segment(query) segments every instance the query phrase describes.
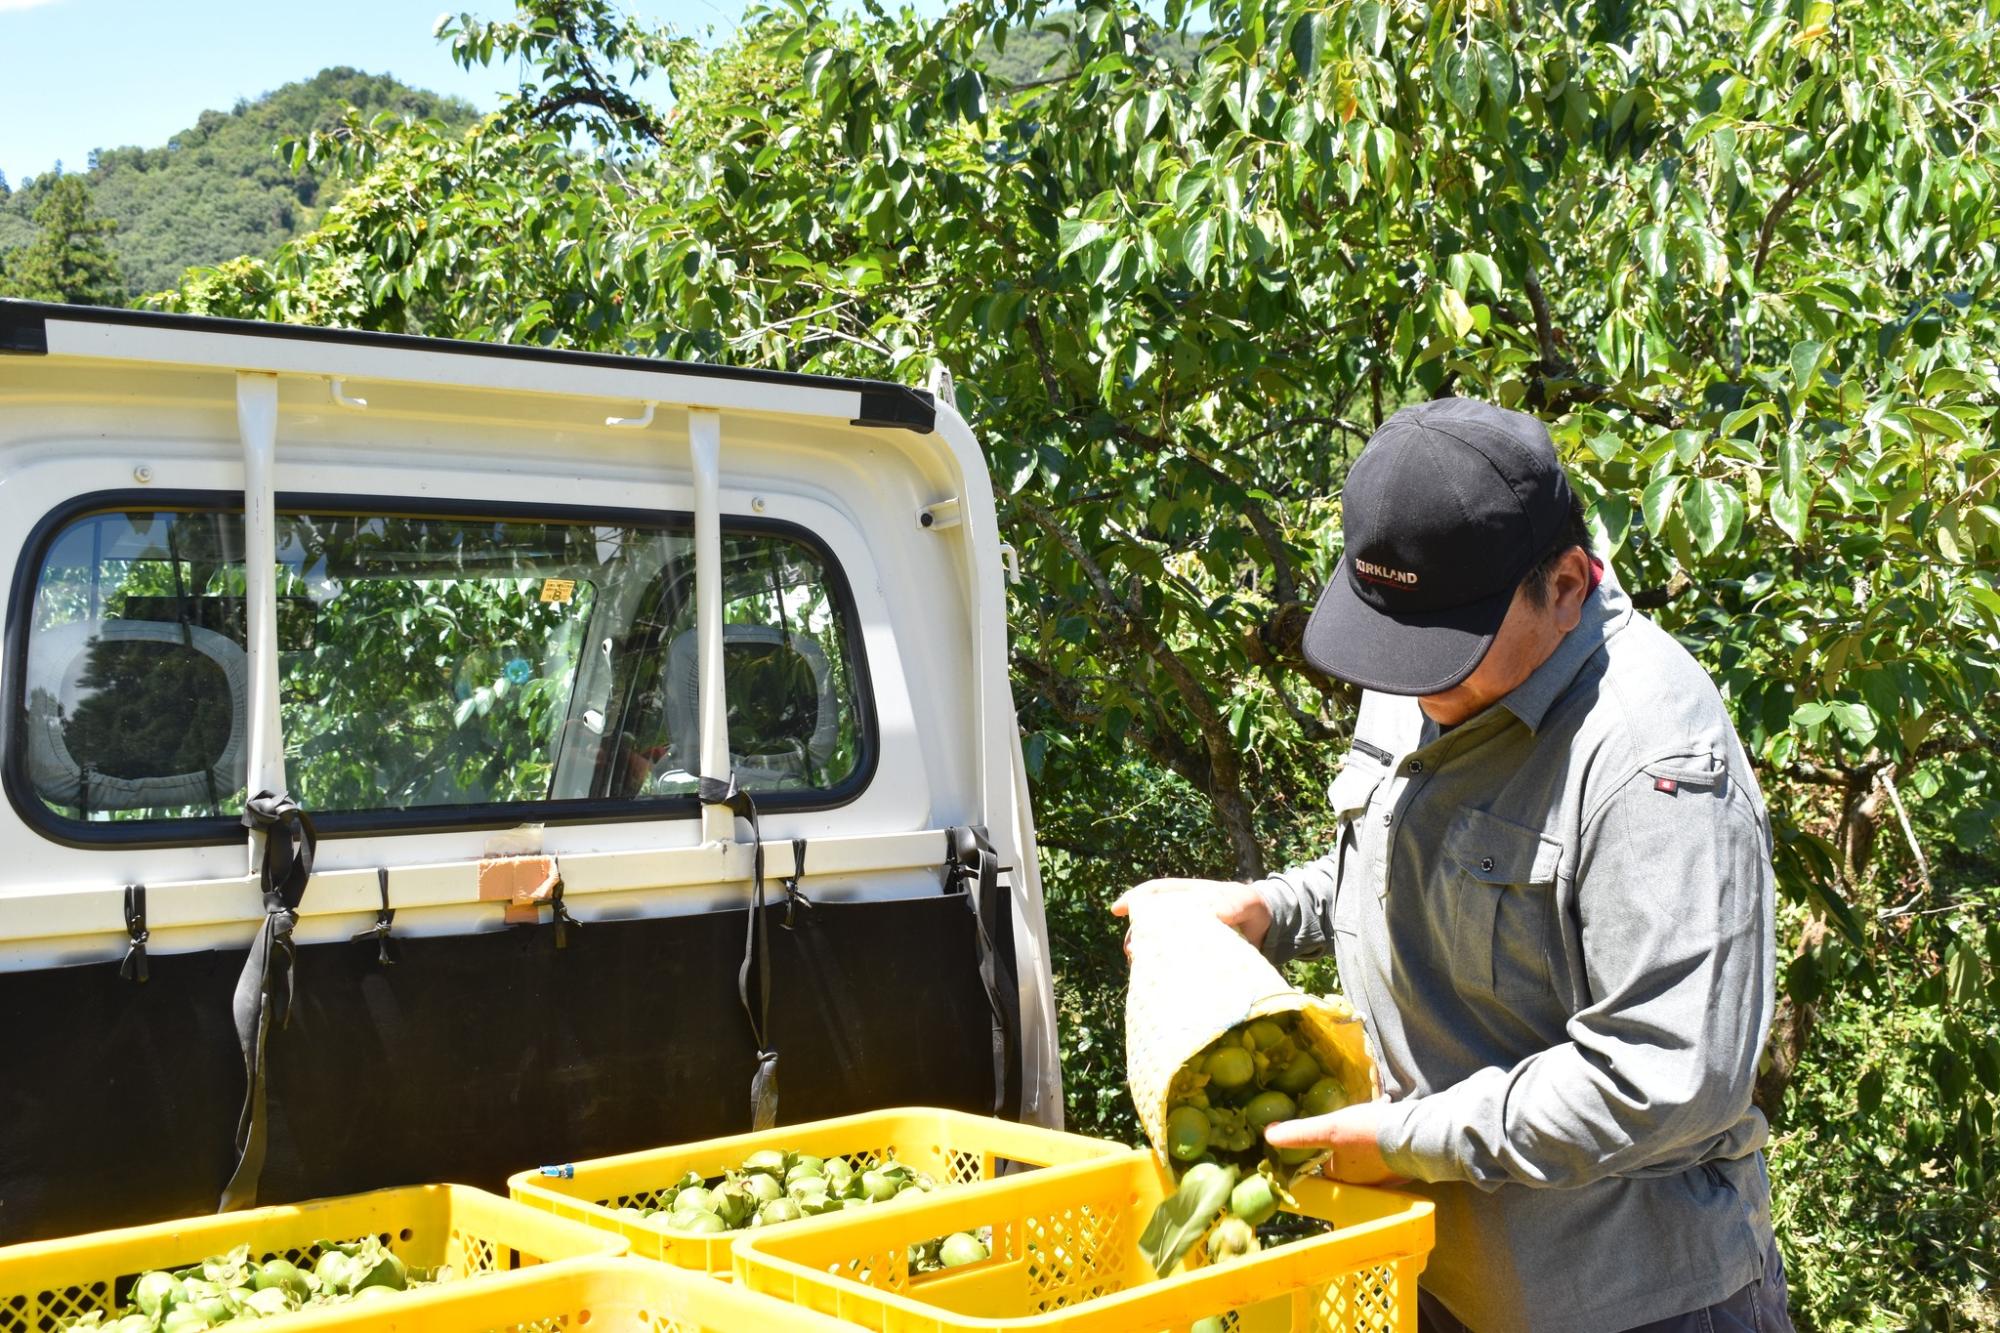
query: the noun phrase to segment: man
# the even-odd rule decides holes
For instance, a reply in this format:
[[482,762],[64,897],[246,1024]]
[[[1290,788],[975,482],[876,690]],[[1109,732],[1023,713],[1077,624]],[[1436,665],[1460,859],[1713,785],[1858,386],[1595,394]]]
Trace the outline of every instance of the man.
[[1715,685],[1672,638],[1640,614],[1592,555],[1581,508],[1537,420],[1471,400],[1439,400],[1397,412],[1355,461],[1343,493],[1344,554],[1307,627],[1303,651],[1318,668],[1365,687],[1353,739],[1330,788],[1339,837],[1325,858],[1253,885],[1163,880],[1134,892],[1198,891],[1275,964],[1332,950],[1380,1065],[1386,1100],[1270,1127],[1273,1145],[1331,1147],[1328,1174],[1359,1184],[1404,1178],[1436,1202],[1437,1242],[1423,1277],[1422,1325],[1449,1333],[1610,1333],[1615,1330],[1790,1329],[1761,1150],[1768,1126],[1749,1098],[1774,999],[1773,876],[1763,800]]

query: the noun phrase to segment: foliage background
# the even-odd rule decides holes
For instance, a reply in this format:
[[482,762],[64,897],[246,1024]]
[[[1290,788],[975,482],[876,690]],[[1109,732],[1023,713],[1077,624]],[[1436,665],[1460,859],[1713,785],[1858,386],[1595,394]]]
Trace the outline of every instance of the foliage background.
[[[1045,838],[1073,1123],[1124,1133],[1118,938],[1102,907],[1124,885],[1160,872],[1257,875],[1324,842],[1324,783],[1352,716],[1352,697],[1301,660],[1298,631],[1339,546],[1337,491],[1353,449],[1398,404],[1449,391],[1486,395],[1547,419],[1622,581],[1716,676],[1759,768],[1779,833],[1785,991],[1760,1084],[1799,1321],[1808,1328],[2000,1327],[1991,1288],[2000,1214],[2000,870],[1995,857],[2000,450],[1994,446],[2000,56],[1994,0],[1913,0],[1893,7],[1817,0],[1218,0],[1202,8],[1105,0],[1046,15],[1030,0],[974,0],[937,20],[795,0],[755,14],[715,51],[632,22],[602,0],[530,0],[502,20],[452,19],[441,31],[465,62],[522,61],[521,94],[471,129],[355,116],[295,144],[290,163],[355,182],[317,227],[277,251],[189,276],[170,308],[920,379],[942,363],[986,442],[1027,577],[1013,606],[1017,692]],[[632,74],[666,70],[672,106],[641,101]]]

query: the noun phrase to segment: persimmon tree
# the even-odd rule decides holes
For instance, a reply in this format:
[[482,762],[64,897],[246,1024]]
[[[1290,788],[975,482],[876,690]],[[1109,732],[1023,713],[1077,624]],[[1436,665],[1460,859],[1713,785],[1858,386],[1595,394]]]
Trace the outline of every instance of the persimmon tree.
[[[361,118],[295,148],[357,181],[321,228],[276,256],[196,274],[172,300],[184,309],[923,380],[942,365],[983,436],[1025,576],[1013,606],[1016,679],[1044,803],[1087,810],[1106,757],[1126,756],[1202,797],[1225,872],[1263,874],[1277,846],[1308,845],[1353,696],[1300,657],[1300,629],[1339,551],[1338,489],[1352,453],[1397,405],[1447,392],[1481,395],[1543,416],[1586,496],[1600,545],[1636,602],[1689,644],[1723,688],[1772,804],[1789,925],[1783,1001],[1759,1098],[1777,1115],[1828,986],[1866,986],[1894,966],[1939,1013],[1929,1057],[1944,1095],[1911,1130],[1913,1151],[1945,1153],[1964,1188],[1978,1189],[2000,1078],[1993,1000],[2000,939],[1935,871],[1950,847],[1983,848],[2000,813],[2000,635],[1996,276],[2000,276],[2000,33],[1984,0],[1835,5],[1828,0],[1213,0],[1096,0],[1056,13],[1027,0],[971,0],[935,19],[800,0],[755,11],[716,48],[635,23],[604,0],[525,0],[510,17],[448,19],[439,31],[463,63],[521,60],[521,90],[470,132]],[[1883,1085],[1858,1072],[1859,1109],[1873,1112]],[[1009,57],[1028,33],[1045,64]]]

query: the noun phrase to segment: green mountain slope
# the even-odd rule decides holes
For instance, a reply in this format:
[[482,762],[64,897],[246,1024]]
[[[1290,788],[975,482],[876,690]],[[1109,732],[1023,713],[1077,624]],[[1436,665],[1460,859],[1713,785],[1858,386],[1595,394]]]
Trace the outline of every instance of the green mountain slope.
[[[210,110],[162,148],[121,147],[94,152],[86,175],[98,213],[120,224],[112,242],[132,298],[173,285],[185,269],[245,255],[263,255],[314,224],[339,187],[310,171],[296,174],[274,152],[275,145],[336,124],[350,102],[369,116],[384,111],[463,124],[478,115],[471,105],[349,68],[331,68],[308,80],[292,83],[226,112]],[[0,198],[0,254],[26,246],[33,237],[32,214],[56,177],[50,172]]]
[[[1011,88],[1029,88],[1072,71],[1074,61],[1076,11],[1065,9],[1048,12],[1033,27],[1017,28],[1008,36],[1004,50],[996,49],[990,41],[982,43],[980,50],[990,81]],[[1192,42],[1173,35],[1164,35],[1145,52],[1163,57],[1170,63],[1184,69],[1193,67],[1199,35]]]

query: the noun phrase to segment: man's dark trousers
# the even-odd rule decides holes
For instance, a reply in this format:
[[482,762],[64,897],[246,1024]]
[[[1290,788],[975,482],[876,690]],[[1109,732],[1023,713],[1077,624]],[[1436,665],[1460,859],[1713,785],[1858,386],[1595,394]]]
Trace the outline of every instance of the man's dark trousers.
[[[1766,1254],[1765,1278],[1745,1286],[1720,1303],[1640,1326],[1625,1333],[1792,1333],[1782,1258],[1774,1242]],[[1420,1294],[1419,1333],[1473,1333],[1427,1293]]]

